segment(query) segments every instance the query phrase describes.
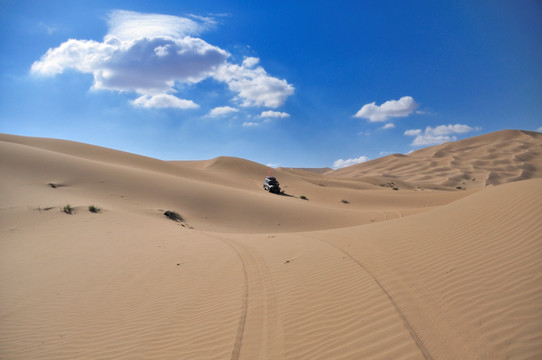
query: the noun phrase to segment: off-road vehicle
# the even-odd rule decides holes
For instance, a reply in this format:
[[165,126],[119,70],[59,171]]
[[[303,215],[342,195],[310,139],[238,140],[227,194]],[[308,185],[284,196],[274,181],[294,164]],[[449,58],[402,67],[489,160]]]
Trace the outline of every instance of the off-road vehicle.
[[275,177],[271,176],[267,176],[264,182],[263,186],[264,190],[269,191],[269,192],[279,194],[281,190],[279,182],[277,181]]

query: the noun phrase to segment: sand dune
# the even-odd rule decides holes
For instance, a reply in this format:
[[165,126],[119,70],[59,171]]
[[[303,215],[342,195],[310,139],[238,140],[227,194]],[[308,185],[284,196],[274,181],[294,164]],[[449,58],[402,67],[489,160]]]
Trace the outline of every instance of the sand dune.
[[[542,223],[541,134],[518,131],[506,131],[424,149],[405,156],[396,155],[326,173],[305,169],[272,169],[286,192],[282,197],[261,190],[268,167],[242,159],[223,157],[202,161],[168,162],[69,141],[0,135],[0,163],[2,195],[0,206],[0,359],[366,359],[532,359],[542,357]],[[165,209],[179,213],[183,221],[174,222],[163,215]],[[75,210],[72,216],[60,211],[68,203]],[[100,213],[89,212],[88,205],[98,206]]]
[[365,177],[377,176],[389,179],[409,182],[416,186],[426,188],[454,188],[473,189],[515,181],[542,177],[542,133],[515,130],[506,130],[415,151],[408,155],[396,154],[342,169],[324,173],[334,177],[347,177],[361,179]]

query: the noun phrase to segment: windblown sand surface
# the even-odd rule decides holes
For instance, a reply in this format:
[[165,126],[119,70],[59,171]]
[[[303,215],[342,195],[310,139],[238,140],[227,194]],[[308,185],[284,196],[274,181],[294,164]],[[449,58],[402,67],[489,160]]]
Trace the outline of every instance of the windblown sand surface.
[[[167,162],[69,141],[0,135],[1,204],[0,208],[0,359],[533,359],[542,358],[542,133],[504,131],[421,150],[406,156],[394,155],[340,170],[296,169],[272,169],[286,193],[282,196],[265,193],[261,186],[269,168],[246,160],[224,157],[205,161]],[[183,221],[175,222],[164,216],[166,209],[178,213]],[[71,216],[60,210],[68,204],[75,210]],[[89,204],[102,209],[97,213],[88,212]]]

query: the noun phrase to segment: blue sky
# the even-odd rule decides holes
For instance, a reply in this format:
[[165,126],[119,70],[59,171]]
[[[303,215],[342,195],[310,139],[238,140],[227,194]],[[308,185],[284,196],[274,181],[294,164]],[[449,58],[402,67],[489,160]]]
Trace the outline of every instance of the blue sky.
[[422,147],[505,129],[542,130],[542,2],[534,0],[510,1],[251,1],[44,1],[2,0],[0,56],[0,133],[68,139],[103,146],[167,160],[207,159],[222,155],[239,157],[274,166],[311,167],[340,167],[394,153],[406,153]]

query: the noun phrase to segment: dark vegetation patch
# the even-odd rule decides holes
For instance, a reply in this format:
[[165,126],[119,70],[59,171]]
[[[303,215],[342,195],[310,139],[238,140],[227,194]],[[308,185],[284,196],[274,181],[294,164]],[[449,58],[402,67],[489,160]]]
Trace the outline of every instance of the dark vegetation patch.
[[66,213],[67,214],[72,215],[74,212],[75,211],[73,207],[72,207],[68,204],[62,208],[62,212]]
[[90,205],[88,208],[89,211],[93,213],[100,213],[101,211],[102,210],[94,205]]
[[39,207],[38,208],[34,208],[35,211],[48,211],[54,208],[55,207],[47,207],[43,208]]
[[164,212],[164,215],[170,219],[171,220],[178,222],[182,222],[183,220],[183,218],[177,213],[173,211],[168,210]]

